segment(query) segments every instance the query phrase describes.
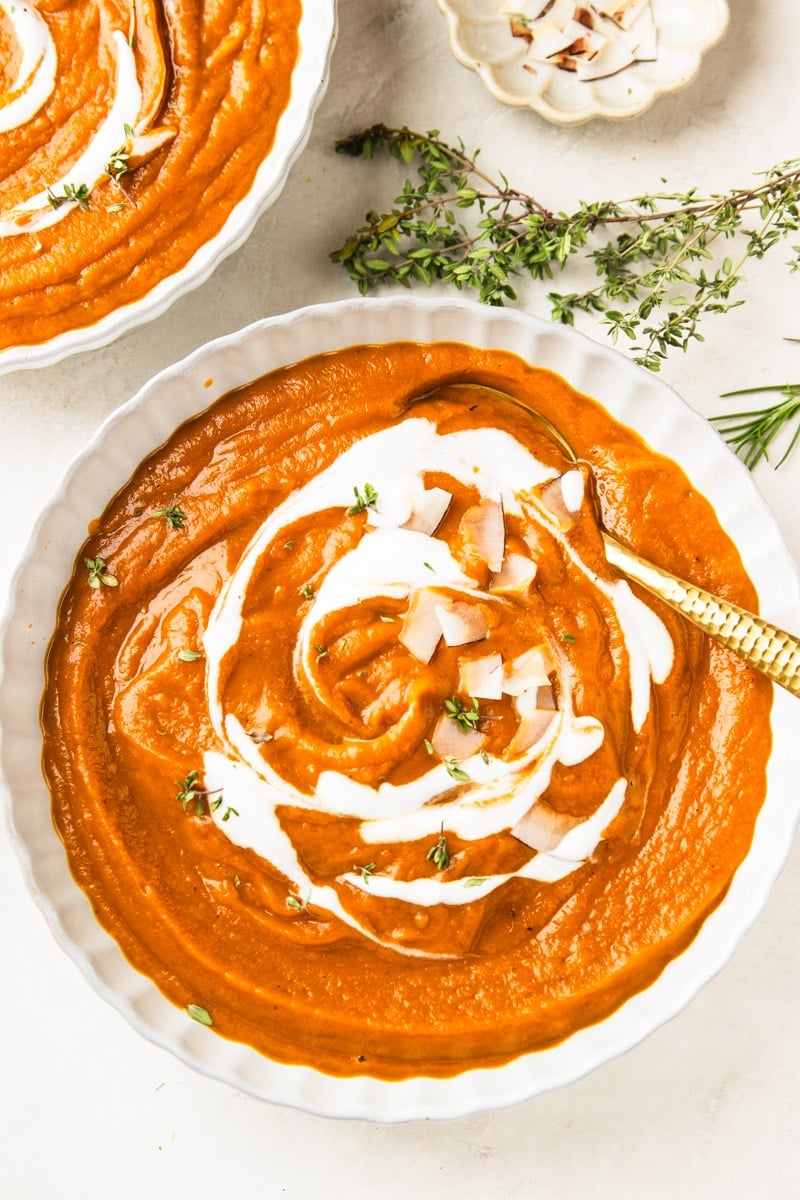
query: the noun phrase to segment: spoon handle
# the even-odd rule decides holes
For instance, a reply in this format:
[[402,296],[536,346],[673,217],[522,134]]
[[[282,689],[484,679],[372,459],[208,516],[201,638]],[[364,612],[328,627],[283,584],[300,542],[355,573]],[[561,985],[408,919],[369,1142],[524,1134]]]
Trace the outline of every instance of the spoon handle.
[[800,696],[800,639],[778,628],[756,615],[679,578],[646,561],[608,535],[604,534],[607,558],[612,565],[662,599],[713,638],[730,649],[752,666],[795,695]]

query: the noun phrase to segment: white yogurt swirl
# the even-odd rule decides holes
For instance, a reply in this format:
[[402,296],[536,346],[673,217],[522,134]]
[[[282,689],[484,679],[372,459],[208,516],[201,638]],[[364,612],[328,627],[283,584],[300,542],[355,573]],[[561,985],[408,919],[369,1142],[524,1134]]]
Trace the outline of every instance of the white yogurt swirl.
[[[505,516],[531,518],[558,539],[565,554],[601,594],[626,650],[632,727],[641,730],[650,709],[651,680],[664,681],[672,665],[672,642],[660,619],[621,582],[600,579],[582,560],[534,490],[559,477],[505,431],[485,428],[440,434],[428,418],[412,418],[360,440],[306,485],[293,493],[266,518],[215,604],[205,632],[206,680],[211,722],[224,751],[207,751],[203,759],[206,787],[222,790],[226,800],[212,815],[220,830],[237,845],[249,847],[280,870],[302,900],[327,910],[368,937],[382,941],[342,904],[340,889],[358,889],[376,903],[389,899],[413,906],[464,905],[489,894],[513,877],[508,873],[449,879],[445,871],[399,880],[386,873],[347,872],[330,885],[313,885],[279,819],[278,810],[285,806],[357,821],[363,844],[405,843],[436,836],[442,829],[471,844],[512,830],[546,792],[556,763],[574,766],[593,756],[604,742],[605,729],[595,715],[573,711],[574,682],[567,659],[554,648],[558,706],[531,744],[495,755],[479,749],[459,761],[455,782],[451,765],[432,755],[430,768],[408,782],[365,784],[338,770],[323,769],[308,793],[282,777],[269,762],[268,749],[255,743],[237,715],[225,708],[225,662],[243,631],[249,588],[265,557],[297,520],[352,504],[354,480],[380,479],[380,494],[357,543],[327,569],[301,622],[294,648],[294,677],[314,689],[314,633],[324,619],[361,602],[388,599],[404,602],[430,588],[489,610],[511,603],[503,588],[481,587],[445,539],[409,527],[417,501],[425,492],[425,473],[436,472],[477,490],[482,498],[501,503]],[[549,883],[567,876],[591,857],[625,801],[627,779],[617,779],[591,816],[570,829],[549,852],[533,852],[514,876]],[[509,663],[503,686],[522,719],[535,689],[514,687]],[[401,953],[423,953],[398,943]],[[572,482],[564,494],[575,494]]]
[[[39,231],[60,222],[77,206],[76,192],[85,199],[107,173],[108,161],[126,143],[127,131],[136,125],[142,104],[142,93],[138,78],[134,50],[125,33],[116,29],[111,35],[115,57],[115,79],[107,112],[84,149],[66,171],[48,181],[46,187],[18,201],[13,210],[0,213],[0,237],[11,237]],[[22,51],[18,76],[13,88],[0,98],[0,133],[20,127],[34,118],[53,93],[58,67],[56,47],[44,17],[30,5],[0,0],[0,4],[12,22]]]
[[57,51],[46,21],[33,5],[12,0],[0,0],[0,7],[11,24],[21,52],[16,78],[9,88],[0,95],[0,132],[6,132],[25,124],[37,114],[52,94],[55,84],[57,65]]

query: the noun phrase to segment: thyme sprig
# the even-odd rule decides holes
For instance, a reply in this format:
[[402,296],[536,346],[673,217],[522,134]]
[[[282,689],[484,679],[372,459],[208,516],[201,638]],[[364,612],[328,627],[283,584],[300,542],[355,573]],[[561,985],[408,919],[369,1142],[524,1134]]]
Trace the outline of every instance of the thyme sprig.
[[364,511],[368,508],[375,508],[378,498],[378,493],[370,482],[364,484],[363,495],[357,486],[353,488],[355,499],[355,503],[346,509],[347,515],[356,515]]
[[779,393],[783,399],[765,407],[724,414],[710,418],[720,433],[742,459],[748,468],[752,469],[762,460],[769,461],[768,450],[777,434],[792,421],[796,421],[796,428],[783,454],[775,465],[779,467],[784,463],[800,438],[800,384],[787,383],[783,385],[772,385],[740,389],[723,393],[723,398]]
[[110,587],[114,587],[118,586],[118,578],[108,570],[105,560],[101,557],[92,558],[86,557],[84,560],[84,564],[88,572],[88,583],[91,588],[96,590],[103,586]]
[[89,197],[91,193],[91,187],[85,183],[77,184],[65,183],[62,194],[55,193],[51,187],[47,188],[47,202],[53,209],[57,209],[66,203],[75,203],[83,210],[89,210]]
[[462,732],[466,733],[477,728],[480,719],[479,702],[477,698],[471,697],[471,707],[466,709],[459,695],[455,695],[444,701],[445,714],[454,721]]
[[[615,342],[621,335],[631,341],[634,360],[656,372],[672,348],[687,349],[691,341],[702,341],[701,318],[725,312],[744,301],[734,297],[745,261],[759,258],[800,228],[800,159],[785,161],[754,177],[756,181],[722,194],[701,195],[694,187],[685,192],[658,191],[620,201],[581,202],[573,212],[555,212],[530,195],[511,186],[503,174],[494,180],[477,165],[478,151],[468,155],[461,140],[455,147],[442,140],[435,130],[425,134],[378,124],[336,143],[338,153],[370,159],[382,149],[409,166],[416,164],[416,180],[408,178],[390,210],[367,212],[365,223],[330,256],[343,265],[363,295],[379,284],[430,285],[436,280],[476,291],[480,300],[495,306],[517,298],[512,281],[527,274],[535,281],[550,280],[578,258],[591,262],[600,281],[584,290],[548,292],[552,319],[572,325],[577,312],[598,314]],[[790,270],[800,269],[800,247],[792,245]],[[462,218],[468,209],[475,219],[468,226]]]
[[448,774],[455,782],[462,783],[470,782],[471,776],[459,766],[458,761],[455,757],[451,756],[443,759],[443,764]]
[[450,860],[450,854],[445,835],[442,826],[437,842],[431,847],[426,856],[427,860],[432,861],[438,870],[443,871],[449,866]]
[[[200,772],[196,770],[191,770],[184,779],[175,781],[178,791],[176,798],[181,804],[186,813],[193,807],[196,816],[204,816],[216,811],[222,803],[222,789],[207,789],[200,783]],[[231,815],[239,815],[236,810],[228,806],[222,819],[226,822]]]
[[130,155],[129,146],[130,141],[133,137],[133,131],[129,124],[124,124],[124,131],[126,140],[110,154],[105,166],[106,173],[118,183],[122,176],[130,171],[129,160]]
[[174,505],[158,508],[153,511],[155,516],[164,518],[168,526],[173,529],[184,529],[185,517],[184,513],[178,506]]

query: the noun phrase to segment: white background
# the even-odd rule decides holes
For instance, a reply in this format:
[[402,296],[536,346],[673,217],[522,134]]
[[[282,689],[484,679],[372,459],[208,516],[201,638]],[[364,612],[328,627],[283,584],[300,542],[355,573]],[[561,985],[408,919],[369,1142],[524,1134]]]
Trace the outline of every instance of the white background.
[[[800,1190],[800,956],[800,857],[795,850],[763,916],[721,975],[677,1018],[638,1048],[567,1088],[512,1109],[448,1123],[384,1127],[366,1122],[336,1122],[274,1108],[201,1077],[142,1039],[92,991],[55,943],[25,888],[5,830],[0,833],[0,1200],[47,1200],[56,1196],[135,1198],[414,1196],[600,1198],[795,1197]],[[731,27],[692,85],[629,123],[592,122],[572,129],[552,127],[531,113],[502,108],[448,52],[445,23],[433,0],[340,0],[340,31],[329,86],[308,145],[277,204],[264,216],[246,247],[222,265],[210,281],[155,322],[103,350],[73,358],[51,369],[0,377],[0,596],[37,515],[67,462],[106,416],[156,371],[209,339],[264,315],[352,293],[352,284],[326,257],[362,219],[365,208],[386,204],[402,180],[396,166],[367,165],[334,155],[334,139],[378,120],[428,129],[482,148],[482,161],[553,207],[566,208],[578,199],[618,198],[663,186],[721,191],[747,182],[753,173],[798,153],[800,6],[776,0],[731,0]],[[668,362],[663,377],[705,415],[725,409],[719,393],[740,386],[800,379],[800,347],[782,339],[800,336],[799,281],[783,265],[788,255],[781,248],[748,270],[745,306],[705,326],[706,343]],[[800,448],[779,472],[763,466],[755,474],[796,560],[800,557]],[[544,290],[522,290],[525,308],[547,316]]]

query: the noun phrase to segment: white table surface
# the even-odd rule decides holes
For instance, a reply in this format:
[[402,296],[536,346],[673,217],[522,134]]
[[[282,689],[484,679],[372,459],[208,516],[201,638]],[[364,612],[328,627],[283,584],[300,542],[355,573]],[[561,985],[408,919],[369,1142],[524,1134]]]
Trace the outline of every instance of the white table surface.
[[[5,830],[0,830],[0,1199],[134,1198],[419,1196],[572,1198],[795,1197],[800,1193],[800,853],[795,849],[762,917],[726,968],[681,1015],[636,1049],[569,1087],[511,1109],[449,1123],[384,1127],[367,1122],[334,1122],[267,1105],[195,1073],[140,1037],[92,990],[55,943],[25,887]],[[72,455],[111,411],[157,370],[211,338],[262,316],[353,293],[349,280],[327,257],[373,205],[384,204],[399,186],[399,168],[359,164],[333,154],[334,139],[377,120],[428,129],[482,148],[482,160],[557,209],[581,198],[617,198],[660,187],[723,190],[797,152],[800,4],[731,0],[731,28],[687,91],[660,99],[648,113],[628,123],[594,122],[571,129],[551,126],[531,113],[503,108],[448,54],[445,23],[433,0],[340,0],[340,30],[329,87],[307,146],[276,205],[264,216],[246,247],[223,264],[207,284],[175,305],[165,316],[105,349],[73,358],[52,368],[0,377],[0,589],[3,594],[36,515]],[[718,393],[737,386],[800,379],[800,347],[782,339],[800,336],[799,276],[789,276],[782,249],[748,270],[745,306],[705,324],[706,343],[668,361],[662,376],[705,415],[723,410]],[[800,558],[800,448],[780,472],[764,466],[755,474],[796,560]],[[521,292],[527,309],[547,316],[545,293],[532,287]]]

